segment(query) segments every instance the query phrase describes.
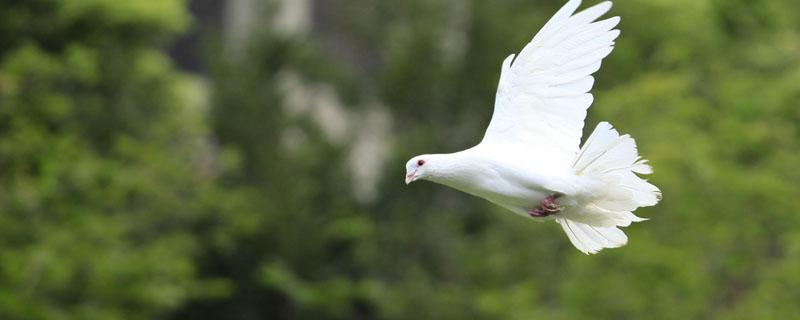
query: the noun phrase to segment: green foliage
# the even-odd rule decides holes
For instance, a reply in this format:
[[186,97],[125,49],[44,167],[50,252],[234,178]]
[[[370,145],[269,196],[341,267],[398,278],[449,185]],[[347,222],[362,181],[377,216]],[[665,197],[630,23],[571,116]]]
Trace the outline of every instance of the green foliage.
[[128,6],[115,1],[26,1],[1,4],[0,12],[11,18],[0,21],[4,36],[0,53],[0,140],[0,248],[0,316],[4,319],[150,319],[180,305],[204,284],[195,279],[194,253],[198,248],[197,233],[217,205],[205,199],[216,196],[215,170],[203,161],[211,156],[202,111],[189,97],[198,94],[187,77],[175,72],[169,60],[155,47],[159,40],[179,31],[187,20],[182,1],[151,1]]
[[[556,225],[534,223],[467,195],[428,183],[402,184],[403,163],[414,154],[460,150],[479,141],[490,116],[501,59],[521,48],[563,1],[481,0],[338,1],[335,6],[315,1],[329,10],[313,35],[285,36],[265,25],[237,52],[208,45],[210,80],[206,86],[175,69],[159,48],[191,22],[183,1],[33,0],[0,2],[0,140],[0,318],[5,319],[615,319],[754,319],[791,318],[800,311],[800,200],[800,114],[797,103],[800,92],[800,13],[794,0],[659,0],[617,1],[611,14],[622,16],[622,37],[599,73],[586,132],[602,118],[635,137],[656,171],[650,179],[664,191],[664,201],[637,213],[653,220],[628,227],[629,246],[586,257],[574,249]],[[309,110],[314,99],[296,101],[284,93],[292,74],[309,87],[306,97],[331,89],[340,98],[344,112],[369,115],[376,100],[389,109],[392,136],[374,200],[364,201],[355,196],[353,166],[370,159],[352,158],[360,118],[350,121],[343,139],[332,138]]]

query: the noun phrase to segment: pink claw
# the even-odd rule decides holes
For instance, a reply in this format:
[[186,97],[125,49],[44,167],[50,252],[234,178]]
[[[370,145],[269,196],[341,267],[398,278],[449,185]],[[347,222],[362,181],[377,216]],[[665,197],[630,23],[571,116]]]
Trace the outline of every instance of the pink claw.
[[543,199],[540,206],[532,209],[528,211],[529,215],[533,217],[546,217],[557,213],[561,211],[562,207],[557,203],[556,204],[556,199],[559,195],[551,195]]

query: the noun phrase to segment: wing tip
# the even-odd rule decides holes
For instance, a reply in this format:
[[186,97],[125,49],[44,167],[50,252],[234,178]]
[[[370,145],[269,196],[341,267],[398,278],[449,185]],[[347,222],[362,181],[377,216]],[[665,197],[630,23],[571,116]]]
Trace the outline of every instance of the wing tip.
[[568,18],[574,14],[580,6],[582,4],[582,0],[570,0],[559,9],[553,17],[560,16],[564,18]]
[[579,13],[574,16],[583,16],[587,21],[582,22],[591,22],[595,20],[604,15],[610,11],[613,5],[611,1],[605,1],[600,3],[583,10]]
[[569,7],[574,7],[576,8],[580,6],[582,2],[582,0],[569,0],[564,6],[564,7],[571,6]]
[[607,13],[613,6],[613,5],[612,1],[604,1],[602,2],[597,4],[585,10],[597,10],[598,12],[602,12],[601,15]]
[[614,16],[601,21],[602,22],[606,22],[610,25],[610,29],[616,28],[619,24],[621,21],[621,17],[619,16]]

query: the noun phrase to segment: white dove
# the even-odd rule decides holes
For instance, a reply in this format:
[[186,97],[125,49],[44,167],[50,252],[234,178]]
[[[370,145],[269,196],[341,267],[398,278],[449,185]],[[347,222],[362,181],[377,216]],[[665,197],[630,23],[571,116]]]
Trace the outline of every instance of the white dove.
[[619,17],[595,21],[612,7],[609,0],[575,14],[581,0],[571,0],[555,14],[523,49],[515,59],[513,54],[503,61],[493,116],[483,139],[478,145],[463,151],[447,154],[432,154],[417,156],[406,162],[406,184],[421,179],[442,184],[485,199],[523,216],[539,220],[553,220],[560,224],[574,246],[586,254],[595,253],[605,248],[621,247],[627,243],[627,236],[619,228],[644,220],[632,213],[636,208],[655,205],[662,197],[659,189],[636,175],[653,173],[651,167],[639,157],[634,139],[627,135],[621,135],[608,123],[602,121],[579,149],[586,112],[594,99],[590,91],[595,81],[591,75],[600,68],[602,59],[609,55],[620,32],[615,27],[620,21]]

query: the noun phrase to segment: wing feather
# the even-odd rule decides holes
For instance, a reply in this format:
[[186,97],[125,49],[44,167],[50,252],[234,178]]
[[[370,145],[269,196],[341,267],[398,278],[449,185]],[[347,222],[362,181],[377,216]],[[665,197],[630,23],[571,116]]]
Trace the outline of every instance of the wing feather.
[[606,1],[575,14],[581,0],[571,0],[564,5],[542,28],[517,56],[512,54],[504,60],[492,119],[481,143],[519,150],[534,150],[538,153],[546,152],[552,162],[569,166],[579,150],[580,139],[587,110],[594,100],[590,91],[594,83],[593,73],[599,70],[602,60],[610,54],[613,49],[615,39],[619,36],[619,30],[614,29],[620,21],[618,16],[595,22],[612,7],[611,1]]

